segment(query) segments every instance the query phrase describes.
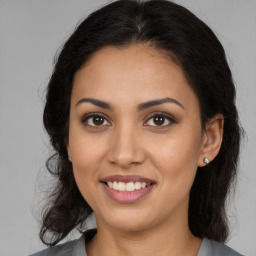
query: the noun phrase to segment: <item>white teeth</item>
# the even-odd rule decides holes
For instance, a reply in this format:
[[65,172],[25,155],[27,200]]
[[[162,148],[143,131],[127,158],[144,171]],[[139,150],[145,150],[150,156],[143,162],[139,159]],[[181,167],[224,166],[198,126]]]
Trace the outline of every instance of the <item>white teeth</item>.
[[126,186],[124,182],[118,182],[118,191],[125,191],[126,190]]
[[150,185],[150,183],[142,182],[128,182],[128,183],[113,181],[115,182],[107,182],[107,185],[111,188],[115,190],[122,191],[131,191],[138,190],[145,187]]
[[115,180],[113,183],[113,189],[118,190],[118,184]]
[[111,188],[113,188],[113,183],[111,182],[107,182],[107,185]]
[[134,191],[135,189],[135,184],[132,182],[130,182],[126,184],[126,191]]
[[136,190],[141,189],[142,185],[141,187],[141,182],[135,182],[135,189],[138,189]]

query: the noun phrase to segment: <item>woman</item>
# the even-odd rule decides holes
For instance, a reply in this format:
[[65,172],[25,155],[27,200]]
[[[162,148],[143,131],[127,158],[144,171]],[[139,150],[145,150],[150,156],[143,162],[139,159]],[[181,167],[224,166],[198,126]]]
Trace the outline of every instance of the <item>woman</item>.
[[[44,113],[44,124],[56,153],[47,162],[48,169],[56,178],[57,182],[49,199],[48,206],[44,214],[40,237],[43,242],[52,247],[33,255],[75,255],[79,256],[114,255],[241,255],[223,244],[228,236],[228,229],[225,202],[232,182],[236,176],[241,132],[235,101],[235,89],[222,45],[211,30],[200,20],[185,8],[171,2],[163,0],[143,1],[114,1],[93,13],[81,23],[65,44],[58,58],[48,87],[47,98]],[[55,246],[75,228],[85,233],[77,240]],[[93,211],[96,217],[97,229],[85,231],[84,223]]]

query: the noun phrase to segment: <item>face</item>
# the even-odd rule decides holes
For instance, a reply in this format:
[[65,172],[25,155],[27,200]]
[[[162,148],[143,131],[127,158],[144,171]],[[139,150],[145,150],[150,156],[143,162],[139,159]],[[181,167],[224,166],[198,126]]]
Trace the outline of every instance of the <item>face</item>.
[[95,53],[90,59],[75,75],[71,100],[68,152],[72,157],[73,170],[77,185],[84,198],[95,212],[98,225],[130,231],[146,230],[161,225],[169,225],[187,220],[189,193],[194,180],[199,161],[202,157],[202,147],[204,139],[204,134],[201,129],[199,105],[197,98],[185,79],[182,69],[158,50],[144,44],[138,44],[124,48],[106,47]]

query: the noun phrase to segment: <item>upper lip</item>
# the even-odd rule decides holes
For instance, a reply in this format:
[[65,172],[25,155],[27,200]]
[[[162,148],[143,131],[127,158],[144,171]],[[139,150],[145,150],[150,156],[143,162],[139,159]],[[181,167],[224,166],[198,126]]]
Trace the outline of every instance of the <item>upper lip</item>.
[[157,183],[153,180],[151,180],[151,179],[136,175],[111,175],[113,176],[108,176],[101,179],[101,182],[112,182],[114,181],[127,183],[130,182],[140,182],[153,183]]

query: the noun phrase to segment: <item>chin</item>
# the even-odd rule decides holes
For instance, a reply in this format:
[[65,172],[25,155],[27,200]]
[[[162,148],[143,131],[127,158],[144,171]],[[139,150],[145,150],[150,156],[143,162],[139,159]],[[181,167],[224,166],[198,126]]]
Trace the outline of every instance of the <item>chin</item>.
[[138,232],[143,231],[149,229],[153,226],[156,221],[153,216],[150,216],[150,214],[142,211],[131,209],[130,210],[124,209],[120,210],[122,211],[109,212],[109,215],[105,216],[99,220],[98,219],[97,224],[107,225],[108,226],[115,229],[126,232]]
[[110,224],[112,224],[111,227],[115,229],[123,232],[127,232],[131,233],[136,232],[136,233],[145,231],[146,230],[150,229],[151,225],[149,223],[145,223],[139,222],[131,223],[131,221],[126,221],[122,220],[121,222],[116,222]]

